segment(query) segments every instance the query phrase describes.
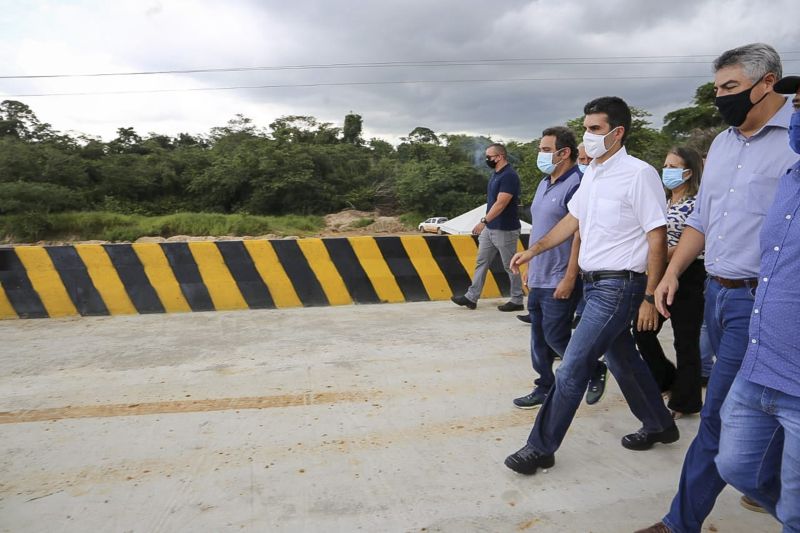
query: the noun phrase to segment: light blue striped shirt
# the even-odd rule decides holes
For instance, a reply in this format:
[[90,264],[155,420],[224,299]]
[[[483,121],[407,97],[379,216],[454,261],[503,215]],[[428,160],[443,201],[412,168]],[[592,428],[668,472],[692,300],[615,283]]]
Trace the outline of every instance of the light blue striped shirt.
[[705,235],[705,266],[709,275],[733,279],[753,278],[759,275],[760,253],[758,236],[765,216],[773,200],[780,179],[798,158],[788,145],[788,123],[793,112],[791,99],[787,98],[786,102],[760,130],[747,139],[736,128],[730,127],[715,138],[709,151],[694,210],[685,223]]

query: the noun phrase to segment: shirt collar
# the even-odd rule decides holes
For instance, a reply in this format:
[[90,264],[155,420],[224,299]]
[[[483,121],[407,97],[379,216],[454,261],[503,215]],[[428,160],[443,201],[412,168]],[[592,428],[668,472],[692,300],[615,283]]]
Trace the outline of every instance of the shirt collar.
[[550,182],[550,178],[551,177],[547,176],[547,180],[548,186],[553,185],[565,180],[569,177],[574,173],[579,171],[577,164],[575,164],[563,174],[553,183]]
[[608,168],[614,164],[614,162],[618,161],[627,155],[626,147],[623,145],[620,150],[603,163],[598,163],[594,160],[590,163],[593,167],[597,169],[602,168]]
[[[768,128],[778,127],[776,128],[788,129],[792,113],[794,112],[791,98],[786,98],[786,100],[782,107],[757,131],[749,138],[753,138],[759,135]],[[743,136],[737,127],[732,126],[728,128],[741,138],[743,138]]]

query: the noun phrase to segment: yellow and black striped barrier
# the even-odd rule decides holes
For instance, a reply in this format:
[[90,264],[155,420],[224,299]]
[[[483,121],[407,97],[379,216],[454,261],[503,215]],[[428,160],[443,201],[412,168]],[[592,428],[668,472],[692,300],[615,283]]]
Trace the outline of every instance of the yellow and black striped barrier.
[[[295,240],[251,240],[237,241],[49,246],[19,246],[0,249],[0,319],[57,317],[272,308],[442,300],[464,292],[469,285],[477,250],[476,239],[471,236],[401,236],[395,237],[314,238]],[[498,256],[492,264],[483,293],[484,298],[508,295],[508,280]],[[522,236],[518,248],[522,249],[528,236]]]

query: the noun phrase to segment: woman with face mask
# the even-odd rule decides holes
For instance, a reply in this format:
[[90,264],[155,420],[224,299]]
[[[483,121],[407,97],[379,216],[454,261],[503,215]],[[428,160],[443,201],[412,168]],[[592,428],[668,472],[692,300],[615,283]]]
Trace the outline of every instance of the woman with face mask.
[[[703,287],[706,275],[702,253],[686,270],[680,278],[680,286],[670,309],[677,366],[667,359],[657,336],[665,319],[659,315],[659,325],[655,331],[634,331],[634,337],[640,352],[650,369],[662,392],[669,393],[668,407],[672,410],[673,418],[679,418],[685,414],[698,413],[702,408],[700,347],[699,340],[704,308]],[[662,172],[662,181],[667,195],[668,213],[667,219],[668,261],[671,257],[683,231],[686,219],[693,210],[702,172],[702,156],[692,148],[676,147],[667,154]]]

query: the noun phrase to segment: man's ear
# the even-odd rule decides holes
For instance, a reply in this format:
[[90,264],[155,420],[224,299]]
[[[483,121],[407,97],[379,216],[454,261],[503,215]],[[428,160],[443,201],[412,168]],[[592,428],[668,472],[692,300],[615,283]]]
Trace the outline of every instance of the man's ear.
[[763,77],[762,81],[766,83],[767,87],[771,90],[774,85],[778,80],[777,76],[773,72],[769,72]]

